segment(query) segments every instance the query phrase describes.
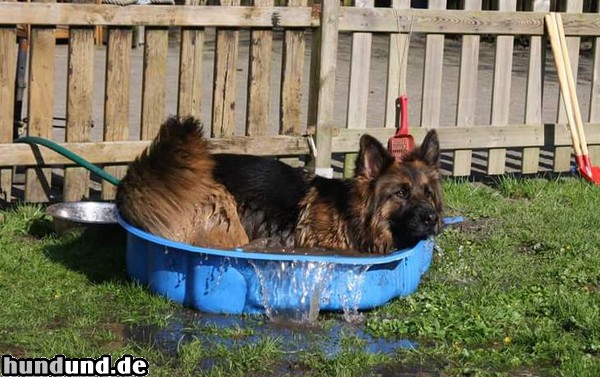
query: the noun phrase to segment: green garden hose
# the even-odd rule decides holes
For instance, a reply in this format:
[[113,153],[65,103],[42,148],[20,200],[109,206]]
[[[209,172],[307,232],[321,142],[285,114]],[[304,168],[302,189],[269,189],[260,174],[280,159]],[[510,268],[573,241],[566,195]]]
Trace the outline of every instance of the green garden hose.
[[80,156],[52,141],[40,137],[26,136],[14,140],[15,143],[37,144],[42,145],[58,153],[72,161],[78,165],[85,168],[103,179],[116,186],[119,186],[120,180],[108,173],[106,171],[86,160]]

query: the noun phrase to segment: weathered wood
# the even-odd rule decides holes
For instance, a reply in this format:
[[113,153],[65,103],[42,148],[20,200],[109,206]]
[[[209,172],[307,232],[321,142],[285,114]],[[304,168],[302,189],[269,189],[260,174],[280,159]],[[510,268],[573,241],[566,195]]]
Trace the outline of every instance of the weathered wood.
[[[510,100],[514,37],[510,36],[498,36],[496,43],[495,60],[492,97],[491,124],[495,126],[508,124],[510,111]],[[504,174],[506,162],[506,149],[490,149],[488,153],[488,160],[487,173],[491,175],[496,174]],[[500,11],[516,11],[516,0],[507,0],[499,3]]]
[[[532,124],[489,127],[478,125],[467,127],[442,127],[437,129],[442,149],[446,150],[463,149],[528,147],[567,146],[571,144],[570,135],[564,124]],[[304,155],[308,153],[309,149],[306,138],[301,136],[257,136],[209,139],[211,150],[216,153],[235,153],[271,156]],[[149,145],[151,141],[117,141],[111,142],[59,143],[63,146],[95,164],[123,164],[131,161]],[[0,145],[0,167],[8,167],[16,165],[33,166],[75,165],[71,161],[44,147],[39,148],[39,162],[30,145],[6,143]],[[350,129],[344,128],[332,128],[333,153],[348,153],[357,151],[360,136],[366,132],[384,143],[394,133],[394,129],[386,128]],[[600,145],[600,123],[585,124],[588,144]],[[427,132],[428,128],[414,128],[411,133],[419,144]]]
[[[477,100],[478,67],[479,55],[479,47],[480,37],[475,35],[465,35],[462,39],[462,43],[460,59],[459,79],[457,109],[457,125],[466,126],[472,126],[475,122],[475,112]],[[458,150],[454,152],[453,171],[453,175],[458,176],[466,176],[471,174],[472,150]],[[480,10],[482,1],[480,0],[465,0],[464,10]]]
[[[436,34],[431,34],[426,37],[425,58],[423,80],[422,102],[421,113],[421,125],[425,127],[438,127],[440,118],[440,109],[442,89],[443,56],[444,54],[444,35]],[[431,0],[429,3],[429,9],[446,9],[446,0]]]
[[[229,8],[222,6],[204,6],[200,9],[196,6],[153,6],[143,7],[131,6],[127,7],[108,5],[74,4],[66,4],[0,3],[0,24],[72,25],[125,26],[143,25],[160,26],[176,26],[239,27],[318,27],[318,16],[312,13],[310,7],[241,7]],[[234,0],[235,4],[228,4],[233,0],[223,0],[220,5],[240,5],[238,0]]]
[[[30,36],[30,56],[28,94],[28,115],[29,121],[27,129],[29,136],[37,136],[50,139],[52,135],[52,128],[54,104],[54,82],[55,60],[55,29],[44,27],[31,27]],[[26,170],[25,201],[30,202],[45,202],[49,200],[51,181],[51,171],[47,169],[40,169],[36,168]]]
[[[92,123],[93,93],[94,51],[94,35],[95,31],[93,27],[70,28],[69,45],[67,87],[67,105],[66,112],[67,116],[66,137],[66,142],[84,142],[89,140]],[[66,168],[63,189],[63,201],[77,201],[89,198],[89,172],[83,168]]]
[[[123,26],[133,25],[231,27],[317,27],[319,23],[318,15],[308,7],[238,7],[230,9],[220,6],[203,6],[201,10],[192,6],[126,7],[108,5],[70,4],[0,3],[0,24],[76,25]],[[411,29],[417,33],[454,34],[540,35],[544,34],[543,18],[545,14],[537,12],[467,12],[454,10],[444,11],[435,11],[415,9],[402,11],[397,13],[388,8],[363,9],[343,6],[340,10],[339,31],[386,32],[398,32],[399,24],[402,32],[407,32]],[[600,21],[596,14],[579,14],[563,15],[566,36],[600,36]]]
[[[264,30],[253,30],[250,34],[250,43],[248,75],[247,100],[246,125],[246,135],[262,135],[267,133],[269,122],[270,86],[273,39],[271,30],[266,29]],[[254,0],[254,6],[273,6],[273,0]]]
[[202,87],[203,67],[203,57],[205,33],[204,28],[183,28],[181,32],[179,72],[178,109],[179,116],[191,115],[197,117],[201,114]]
[[[129,117],[130,71],[132,32],[130,28],[112,28],[108,30],[108,42],[106,58],[106,72],[105,91],[104,114],[104,141],[118,141],[127,140],[129,135],[129,129],[128,125]],[[102,185],[102,199],[113,199],[116,192],[115,186],[103,180]],[[120,179],[126,173],[126,167],[120,166],[106,166],[105,170]]]
[[[239,31],[232,29],[217,29],[216,34],[213,91],[212,124],[211,136],[222,137],[233,136],[235,129],[236,84],[236,75],[238,55]],[[221,2],[225,9],[235,9],[226,6],[235,6],[239,5],[239,0],[227,0]]]
[[[247,154],[267,156],[296,156],[310,153],[306,138],[302,136],[257,136],[255,137],[237,137],[218,139],[209,139],[209,145],[213,153],[228,153]],[[141,141],[87,142],[83,143],[58,143],[94,164],[122,164],[130,162],[136,157],[149,145],[151,140]],[[6,143],[0,145],[0,167],[19,165],[32,166],[39,164],[43,166],[65,165],[74,166],[73,162],[51,150],[43,147],[39,148],[39,156],[35,156],[30,145]]]
[[165,118],[166,107],[165,109],[167,66],[168,40],[168,29],[149,27],[145,27],[145,34],[143,74],[142,93],[142,110],[141,117],[140,138],[145,140],[154,138]]
[[319,87],[317,103],[316,143],[317,153],[315,161],[316,174],[327,175],[332,175],[331,162],[332,134],[332,125],[334,117],[334,107],[336,68],[337,63],[339,7],[336,1],[327,1],[322,4],[321,17],[321,27],[317,30],[319,44],[318,49],[311,51],[317,52],[320,57],[318,83]]
[[[400,94],[406,94],[408,58],[408,53],[410,38],[410,34],[406,33],[402,34],[398,32],[390,35],[389,46],[389,53],[387,75],[387,83],[385,107],[385,119],[384,121],[385,127],[398,127],[396,114],[397,114],[396,102]],[[394,0],[391,5],[393,10],[397,12],[401,10],[410,8],[410,0]]]
[[[542,123],[543,92],[543,77],[545,57],[545,52],[546,40],[539,36],[532,36],[530,39],[530,50],[527,81],[527,89],[525,103],[525,123]],[[539,169],[539,164],[540,148],[523,148],[521,172],[525,174],[530,174],[537,173]],[[549,2],[534,1],[534,7],[533,11],[542,12],[549,10]]]
[[[554,159],[553,170],[556,172],[565,172],[570,170],[571,167],[572,147],[559,147],[554,149]],[[580,38],[578,37],[571,37],[567,39],[568,52],[575,83],[577,83],[578,69],[579,64]],[[583,6],[583,0],[568,0],[566,6],[566,12],[571,13],[577,13],[582,12]],[[557,123],[565,123],[567,118],[562,96],[559,91]]]
[[[530,125],[512,125],[488,127],[478,125],[467,127],[443,127],[437,128],[441,146],[444,150],[467,149],[500,148],[527,147],[545,147],[557,145],[571,145],[570,135],[564,124],[532,124]],[[360,135],[367,133],[385,143],[389,137],[393,134],[393,130],[388,128],[369,128],[365,130],[357,129],[335,128],[333,134],[333,153],[341,153],[357,151]],[[586,135],[590,144],[600,144],[600,123],[586,124]],[[419,127],[411,129],[411,133],[415,138],[416,143],[420,143],[428,129]]]
[[[284,41],[282,61],[281,88],[280,100],[281,104],[280,111],[280,134],[289,135],[298,135],[302,133],[301,113],[302,111],[302,98],[303,88],[302,83],[304,71],[305,51],[305,32],[302,30],[286,30],[284,33]],[[307,6],[307,0],[288,0],[287,6],[292,7]]]
[[[349,88],[348,92],[347,123],[347,128],[366,128],[367,124],[367,108],[369,100],[370,65],[371,59],[372,33],[354,33],[352,37]],[[344,164],[344,176],[349,178],[353,173],[357,156],[356,154],[346,154]],[[355,6],[360,7],[374,7],[374,0],[355,0]]]
[[[14,102],[17,59],[16,27],[0,27],[0,143],[8,143],[12,141],[13,135]],[[0,170],[0,201],[11,202],[12,180],[13,168]]]

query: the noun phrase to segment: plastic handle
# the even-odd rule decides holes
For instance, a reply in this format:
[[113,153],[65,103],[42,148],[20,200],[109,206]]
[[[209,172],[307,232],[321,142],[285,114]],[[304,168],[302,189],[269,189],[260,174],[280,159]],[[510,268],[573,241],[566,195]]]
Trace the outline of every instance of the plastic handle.
[[400,113],[400,118],[399,116],[400,122],[399,129],[397,135],[409,135],[408,124],[408,97],[405,95],[401,95],[398,99],[398,109]]

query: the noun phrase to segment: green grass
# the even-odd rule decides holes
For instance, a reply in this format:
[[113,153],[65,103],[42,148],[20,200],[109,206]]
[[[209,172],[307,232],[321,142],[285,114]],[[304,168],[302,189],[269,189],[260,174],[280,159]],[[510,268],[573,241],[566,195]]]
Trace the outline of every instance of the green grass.
[[[125,353],[146,357],[150,363],[150,374],[160,376],[310,375],[361,376],[371,371],[391,370],[397,373],[422,370],[439,371],[447,375],[538,375],[595,376],[600,366],[600,189],[577,179],[523,180],[504,178],[491,185],[452,181],[445,182],[447,213],[465,215],[469,221],[445,231],[439,238],[440,251],[417,293],[365,314],[364,330],[373,336],[389,339],[412,339],[420,345],[416,348],[400,350],[392,355],[364,353],[365,341],[349,330],[340,335],[338,352],[333,356],[317,342],[290,353],[290,339],[261,331],[267,324],[261,319],[251,319],[248,326],[199,324],[197,317],[181,322],[182,309],[129,280],[124,270],[124,242],[100,242],[79,236],[57,238],[49,229],[50,223],[42,208],[37,206],[21,206],[0,212],[0,353],[31,357],[51,357],[59,353],[70,357],[112,354],[114,359]],[[337,319],[326,316],[313,331],[325,338]],[[141,329],[149,329],[150,335],[162,332],[174,338],[167,348],[155,337],[139,334]],[[173,323],[184,324],[176,331],[172,329]],[[310,331],[300,326],[295,332]]]

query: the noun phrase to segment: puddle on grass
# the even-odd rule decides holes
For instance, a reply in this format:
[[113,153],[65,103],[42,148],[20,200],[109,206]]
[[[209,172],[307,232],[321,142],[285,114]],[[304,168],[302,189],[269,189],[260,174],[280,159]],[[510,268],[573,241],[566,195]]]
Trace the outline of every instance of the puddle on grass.
[[[187,309],[182,309],[170,318],[167,327],[147,326],[132,326],[128,332],[128,338],[139,344],[147,344],[156,348],[169,357],[176,357],[180,346],[197,338],[203,344],[214,346],[224,346],[228,349],[245,345],[254,344],[267,337],[277,339],[281,350],[287,356],[286,361],[292,362],[297,361],[294,356],[305,351],[320,351],[328,358],[334,358],[344,350],[343,341],[350,336],[357,338],[362,346],[362,352],[377,354],[392,354],[402,348],[415,348],[417,344],[407,340],[391,340],[373,337],[364,331],[362,323],[349,323],[344,321],[341,315],[331,315],[331,318],[310,323],[286,318],[269,318],[265,316],[231,316],[206,314]],[[214,363],[208,360],[202,364],[203,369],[211,367]]]

